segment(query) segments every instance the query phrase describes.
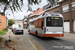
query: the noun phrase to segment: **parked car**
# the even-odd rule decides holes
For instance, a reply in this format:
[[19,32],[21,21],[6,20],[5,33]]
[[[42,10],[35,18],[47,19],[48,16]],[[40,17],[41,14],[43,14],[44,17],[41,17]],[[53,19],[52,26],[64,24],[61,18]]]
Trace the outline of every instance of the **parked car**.
[[12,29],[12,26],[10,26],[9,29]]
[[23,29],[21,28],[15,28],[13,31],[14,34],[23,34]]
[[11,31],[12,29],[12,33],[15,28],[12,27]]
[[13,24],[12,27],[12,32],[13,32],[15,28],[19,28],[20,27],[16,24]]

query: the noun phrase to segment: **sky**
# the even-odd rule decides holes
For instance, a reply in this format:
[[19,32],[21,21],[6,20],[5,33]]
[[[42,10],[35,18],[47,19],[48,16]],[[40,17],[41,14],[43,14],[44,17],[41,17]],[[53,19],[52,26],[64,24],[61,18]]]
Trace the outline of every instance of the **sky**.
[[[24,17],[25,16],[26,16],[31,13],[33,13],[29,11],[27,12],[28,7],[27,6],[28,2],[27,4],[27,0],[24,0],[23,4],[24,2],[24,4],[22,8],[22,13],[21,11],[19,12],[14,12],[14,16],[10,10],[7,10],[6,13],[6,17],[9,19],[23,19]],[[34,5],[30,6],[32,7],[32,10],[36,10],[38,8],[43,8],[43,5],[44,7],[47,3],[47,1],[46,0],[42,0],[42,2],[38,5]],[[10,15],[9,16],[9,14],[10,14]]]

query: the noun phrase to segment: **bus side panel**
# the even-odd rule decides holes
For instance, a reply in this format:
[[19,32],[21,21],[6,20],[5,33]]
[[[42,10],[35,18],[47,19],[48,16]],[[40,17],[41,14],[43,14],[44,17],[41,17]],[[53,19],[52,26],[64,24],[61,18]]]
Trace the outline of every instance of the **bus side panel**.
[[39,21],[38,26],[39,26],[37,32],[38,30],[38,36],[43,37],[44,33],[44,29],[42,29],[44,26],[44,18],[43,18],[39,19],[38,23]]
[[[42,29],[44,26],[44,18],[40,18],[42,19],[39,19],[35,21],[34,20],[34,25],[31,25],[30,28],[30,33],[36,35],[36,31],[37,31],[37,35],[40,37],[43,37],[44,35],[44,29]],[[43,23],[42,24],[42,22],[43,22]],[[42,27],[42,25],[43,25],[43,26]]]
[[36,31],[38,27],[38,20],[34,21],[34,23],[33,28],[31,25],[30,33],[36,35]]
[[29,28],[31,29],[29,29],[31,34],[34,34],[35,36],[35,29],[34,25],[30,25]]
[[35,32],[31,31],[30,32],[30,33],[35,35]]
[[44,18],[40,18],[42,19],[39,19],[34,22],[35,30],[36,30],[38,34],[37,35],[41,37],[42,37],[44,33],[42,31],[42,21],[44,26]]

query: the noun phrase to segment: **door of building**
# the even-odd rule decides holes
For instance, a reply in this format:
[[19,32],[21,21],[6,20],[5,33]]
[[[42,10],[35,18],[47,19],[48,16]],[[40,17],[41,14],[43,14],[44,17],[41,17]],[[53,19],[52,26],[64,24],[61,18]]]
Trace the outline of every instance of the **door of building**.
[[70,32],[70,22],[64,22],[64,32]]
[[73,22],[73,32],[75,32],[75,19]]

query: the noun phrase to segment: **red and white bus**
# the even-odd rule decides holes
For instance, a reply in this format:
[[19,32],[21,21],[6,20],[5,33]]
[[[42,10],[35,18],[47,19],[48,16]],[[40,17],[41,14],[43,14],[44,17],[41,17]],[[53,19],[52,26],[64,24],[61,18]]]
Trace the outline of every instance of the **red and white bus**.
[[29,22],[28,32],[37,36],[42,37],[63,37],[64,36],[64,32],[63,28],[64,30],[63,25],[64,20],[62,15],[60,13],[56,13],[52,12],[53,13],[47,12],[49,13],[46,13],[37,17],[37,18],[30,19]]

